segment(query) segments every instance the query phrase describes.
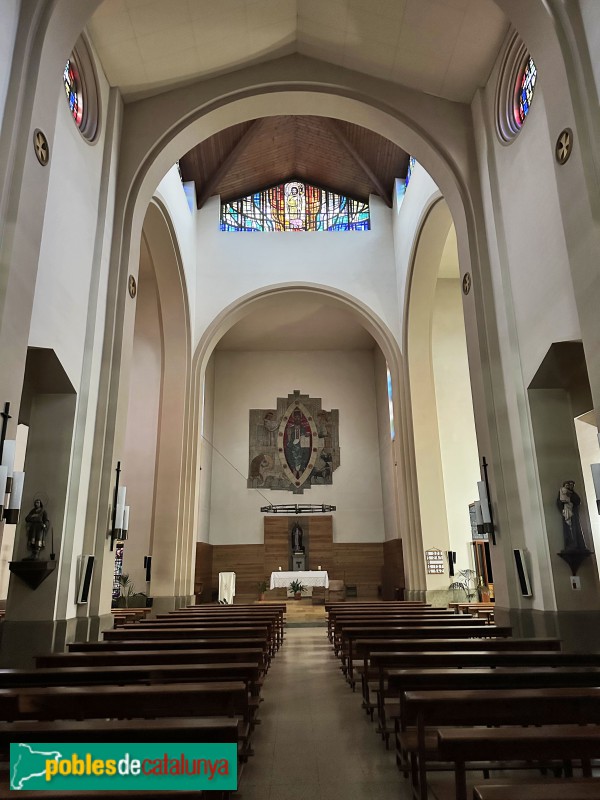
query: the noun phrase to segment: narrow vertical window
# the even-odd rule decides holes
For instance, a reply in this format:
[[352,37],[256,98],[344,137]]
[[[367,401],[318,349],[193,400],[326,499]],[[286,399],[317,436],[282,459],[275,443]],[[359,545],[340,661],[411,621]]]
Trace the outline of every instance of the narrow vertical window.
[[387,386],[388,402],[389,410],[390,426],[390,430],[391,440],[394,441],[395,439],[395,430],[394,413],[393,402],[392,385],[391,374],[389,368],[390,367],[386,367],[387,377]]

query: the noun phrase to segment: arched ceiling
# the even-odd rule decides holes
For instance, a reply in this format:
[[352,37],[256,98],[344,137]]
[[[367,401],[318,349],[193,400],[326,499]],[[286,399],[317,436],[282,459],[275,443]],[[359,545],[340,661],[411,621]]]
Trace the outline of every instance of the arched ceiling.
[[454,101],[470,102],[477,87],[484,86],[509,25],[493,0],[168,0],[105,0],[90,20],[88,30],[111,86],[118,86],[126,99],[152,94],[181,84],[297,52]]
[[336,306],[322,298],[308,296],[306,292],[295,292],[291,291],[282,296],[278,295],[263,300],[259,308],[250,312],[238,322],[222,337],[217,346],[219,350],[266,351],[273,350],[300,351],[315,350],[372,350],[376,345],[375,340],[356,319],[355,315]]

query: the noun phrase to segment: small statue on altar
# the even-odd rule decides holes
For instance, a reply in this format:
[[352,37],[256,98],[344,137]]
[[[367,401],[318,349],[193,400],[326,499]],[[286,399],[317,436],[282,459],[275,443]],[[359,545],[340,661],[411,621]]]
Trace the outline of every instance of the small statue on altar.
[[33,507],[27,515],[25,519],[27,532],[27,546],[30,553],[28,560],[37,560],[41,551],[45,548],[45,542],[50,523],[41,498],[35,498]]
[[587,548],[580,521],[579,510],[581,499],[574,489],[575,484],[573,480],[566,480],[560,488],[557,500],[557,507],[561,514],[563,519],[563,525],[564,551],[586,550]]

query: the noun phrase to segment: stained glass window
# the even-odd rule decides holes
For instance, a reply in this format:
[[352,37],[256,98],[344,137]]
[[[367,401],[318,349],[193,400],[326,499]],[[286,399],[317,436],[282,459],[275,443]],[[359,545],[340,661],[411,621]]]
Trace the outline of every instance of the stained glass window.
[[416,164],[416,159],[410,155],[408,166],[407,173],[405,181],[405,187],[408,187],[414,168]]
[[537,70],[533,60],[530,55],[525,64],[524,68],[519,74],[517,81],[516,91],[517,95],[515,106],[515,121],[519,127],[523,125],[525,118],[529,112],[535,88],[537,74]]
[[388,402],[389,408],[390,428],[391,438],[393,442],[395,439],[395,428],[394,413],[393,404],[392,385],[391,374],[388,366],[387,371],[387,384]]
[[333,231],[370,230],[369,204],[343,195],[296,180],[292,180],[239,199],[221,204],[221,230],[228,231],[263,232],[268,231]]
[[73,60],[69,59],[65,65],[64,74],[64,82],[65,90],[71,112],[77,126],[81,127],[83,116],[83,97],[81,83],[77,67]]

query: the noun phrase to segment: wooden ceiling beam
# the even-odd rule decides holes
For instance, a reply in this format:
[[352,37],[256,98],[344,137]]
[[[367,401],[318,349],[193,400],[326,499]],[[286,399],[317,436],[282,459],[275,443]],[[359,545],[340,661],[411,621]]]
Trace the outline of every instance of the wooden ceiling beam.
[[335,120],[331,119],[322,119],[322,122],[351,156],[359,167],[372,183],[388,207],[392,209],[392,195],[386,189],[381,181],[358,152],[337,124]]
[[205,183],[197,197],[197,208],[201,209],[212,194],[221,180],[231,169],[251,143],[255,140],[264,122],[264,118],[254,120],[250,126],[210,176]]

